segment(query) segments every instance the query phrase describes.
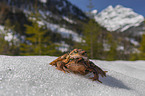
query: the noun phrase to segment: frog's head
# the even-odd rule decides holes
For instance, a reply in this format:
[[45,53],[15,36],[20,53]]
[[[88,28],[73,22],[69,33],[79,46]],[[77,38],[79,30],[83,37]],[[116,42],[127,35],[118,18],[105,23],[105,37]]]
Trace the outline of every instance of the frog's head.
[[75,49],[69,53],[69,56],[75,58],[80,57],[84,57],[82,58],[87,59],[87,55],[86,51],[85,51],[81,49]]

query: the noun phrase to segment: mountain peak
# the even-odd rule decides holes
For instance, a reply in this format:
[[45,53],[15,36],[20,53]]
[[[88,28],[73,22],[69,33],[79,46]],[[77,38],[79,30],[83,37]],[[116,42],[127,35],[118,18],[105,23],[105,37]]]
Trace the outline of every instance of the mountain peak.
[[101,25],[105,27],[107,30],[112,31],[118,31],[122,32],[130,28],[130,27],[134,27],[138,26],[144,21],[144,17],[143,16],[136,13],[130,8],[123,7],[122,5],[118,5],[114,7],[111,5],[109,6],[101,12],[95,16],[95,20]]
[[115,9],[118,8],[118,9],[121,8],[125,8],[121,5],[117,5],[116,4]]

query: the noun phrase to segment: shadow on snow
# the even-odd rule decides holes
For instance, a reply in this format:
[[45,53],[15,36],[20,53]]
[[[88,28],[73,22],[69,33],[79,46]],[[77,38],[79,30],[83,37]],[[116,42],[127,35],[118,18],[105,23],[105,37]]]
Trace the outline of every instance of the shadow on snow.
[[115,78],[111,76],[107,75],[107,77],[102,78],[100,75],[102,83],[102,84],[112,87],[125,89],[130,90],[130,88],[125,85],[122,81],[118,80]]

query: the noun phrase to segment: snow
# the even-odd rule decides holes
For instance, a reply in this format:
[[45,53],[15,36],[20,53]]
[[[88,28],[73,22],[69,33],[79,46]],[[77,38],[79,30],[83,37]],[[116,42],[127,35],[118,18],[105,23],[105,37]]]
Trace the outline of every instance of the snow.
[[143,16],[136,13],[130,8],[126,8],[120,5],[118,5],[115,7],[113,8],[111,5],[109,6],[101,12],[94,17],[95,19],[98,23],[106,28],[108,29],[106,30],[113,31],[120,30],[118,31],[122,32],[128,29],[128,28],[135,27],[139,26],[144,20],[144,17]]
[[39,26],[39,27],[44,26],[44,23],[41,21],[37,21],[37,22]]
[[66,52],[70,50],[68,50],[70,46],[63,41],[60,42],[62,43],[57,43],[55,44],[60,46],[56,48],[58,49],[58,50],[62,52]]
[[4,31],[4,26],[0,25],[0,32]]
[[0,26],[0,35],[4,35],[4,39],[9,42],[13,40],[14,40],[14,43],[19,42],[18,37],[17,39],[17,35],[13,35],[13,31],[9,29],[5,29],[5,27],[1,25]]
[[9,42],[13,39],[13,37],[12,33],[7,33],[7,37],[6,35],[4,39]]
[[65,16],[63,16],[63,19],[72,24],[76,24],[77,23],[67,17]]
[[117,47],[117,50],[124,50],[124,46],[121,46],[121,45]]
[[104,83],[100,83],[96,81],[93,81],[89,79],[88,78],[90,74],[86,76],[79,75],[71,73],[63,73],[62,71],[56,70],[54,66],[49,65],[49,64],[52,60],[56,59],[56,57],[44,56],[0,56],[0,96],[144,96],[145,94],[145,74],[144,76],[145,70],[145,61],[107,61],[93,60],[93,62],[99,66],[104,70],[108,70],[107,77],[105,78],[100,78],[100,80]]
[[136,46],[139,46],[140,45],[138,41],[137,41],[132,38],[124,38],[128,41],[129,41]]
[[40,2],[45,3],[48,1],[46,0],[40,0]]
[[97,14],[98,10],[92,10],[91,13],[95,15]]
[[80,38],[82,37],[78,36],[80,35],[75,32],[71,30],[67,29],[63,27],[60,27],[59,25],[51,23],[49,23],[45,21],[42,22],[48,26],[46,27],[51,29],[49,30],[53,30],[51,31],[59,33],[63,36],[62,37],[66,38],[70,38],[71,35],[72,37],[72,39],[77,42],[81,42],[82,39]]

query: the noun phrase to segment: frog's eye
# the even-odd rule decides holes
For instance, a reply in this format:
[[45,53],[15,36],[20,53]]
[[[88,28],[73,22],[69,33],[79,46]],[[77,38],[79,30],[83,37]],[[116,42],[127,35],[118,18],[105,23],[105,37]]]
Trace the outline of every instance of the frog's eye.
[[74,51],[74,53],[77,53],[79,51]]

